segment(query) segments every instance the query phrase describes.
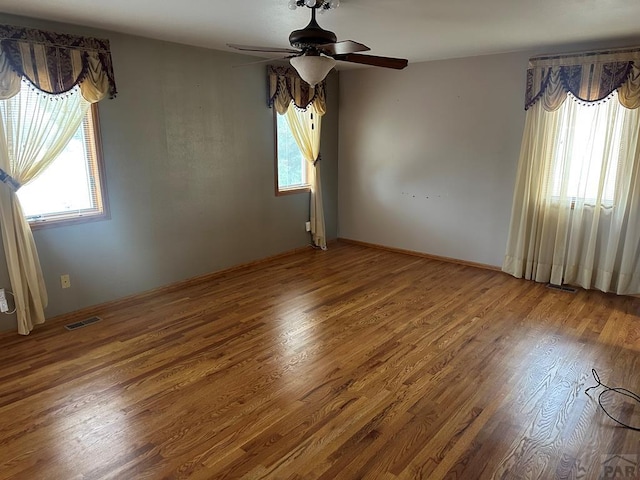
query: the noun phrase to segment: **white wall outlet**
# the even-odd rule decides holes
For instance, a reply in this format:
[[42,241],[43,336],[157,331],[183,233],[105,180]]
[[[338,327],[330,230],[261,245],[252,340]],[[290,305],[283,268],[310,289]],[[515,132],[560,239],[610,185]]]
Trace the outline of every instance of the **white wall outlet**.
[[60,276],[61,287],[64,289],[72,287],[71,286],[70,279],[70,275],[68,274],[64,274]]
[[7,310],[9,310],[4,289],[0,289],[0,312],[4,313],[9,311]]
[[306,232],[310,232],[311,230],[311,224],[308,220],[306,223],[305,221],[305,226]]

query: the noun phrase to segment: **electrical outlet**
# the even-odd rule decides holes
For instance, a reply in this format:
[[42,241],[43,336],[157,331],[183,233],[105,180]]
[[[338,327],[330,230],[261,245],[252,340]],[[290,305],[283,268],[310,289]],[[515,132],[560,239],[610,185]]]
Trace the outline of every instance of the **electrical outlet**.
[[308,220],[306,223],[305,221],[305,228],[307,232],[310,232],[311,230],[311,224]]
[[64,289],[72,287],[71,286],[70,279],[70,275],[68,274],[64,274],[60,276],[61,287]]
[[4,313],[9,311],[7,310],[9,310],[4,289],[0,289],[0,312]]

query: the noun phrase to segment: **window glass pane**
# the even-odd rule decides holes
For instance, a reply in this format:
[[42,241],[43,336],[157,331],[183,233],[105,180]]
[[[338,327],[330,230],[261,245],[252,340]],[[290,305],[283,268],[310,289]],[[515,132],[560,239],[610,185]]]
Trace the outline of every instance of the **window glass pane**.
[[48,214],[63,214],[76,212],[97,207],[93,193],[93,181],[87,160],[87,142],[85,138],[85,129],[81,126],[66,147],[54,162],[34,180],[20,189],[18,194],[26,217],[36,217]]
[[558,139],[552,167],[551,192],[554,197],[582,199],[588,202],[595,202],[600,191],[602,192],[601,201],[606,204],[614,203],[616,181],[622,142],[623,129],[626,117],[626,109],[619,104],[617,97],[598,105],[582,105],[570,98],[561,106]]
[[279,189],[283,189],[299,187],[303,187],[307,185],[307,180],[306,163],[289,128],[286,119],[283,115],[276,114],[277,142],[277,163],[278,185]]

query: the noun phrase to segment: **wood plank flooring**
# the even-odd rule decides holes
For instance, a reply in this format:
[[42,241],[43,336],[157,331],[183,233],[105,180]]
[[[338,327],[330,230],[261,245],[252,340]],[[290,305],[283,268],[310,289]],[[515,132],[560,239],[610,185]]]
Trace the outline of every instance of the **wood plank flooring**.
[[[640,299],[589,291],[559,292],[496,272],[341,243],[324,252],[311,250],[228,273],[189,288],[98,312],[103,321],[69,333],[59,324],[46,324],[27,337],[10,334],[0,337],[0,479],[452,479],[605,479],[605,468],[637,468],[640,461],[640,433],[619,427],[598,409],[596,389],[589,397],[583,390],[594,383],[590,370],[595,367],[604,383],[640,392]],[[609,394],[606,405],[625,421],[640,423],[640,405]]]

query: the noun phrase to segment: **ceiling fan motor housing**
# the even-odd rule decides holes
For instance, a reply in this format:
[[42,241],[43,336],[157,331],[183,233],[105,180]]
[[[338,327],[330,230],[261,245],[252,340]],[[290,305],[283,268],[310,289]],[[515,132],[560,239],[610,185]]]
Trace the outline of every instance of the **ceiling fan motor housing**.
[[312,9],[312,18],[309,24],[303,29],[292,31],[289,37],[290,44],[294,47],[303,49],[319,45],[323,45],[337,42],[337,37],[335,33],[324,29],[318,25],[315,16],[315,9]]

